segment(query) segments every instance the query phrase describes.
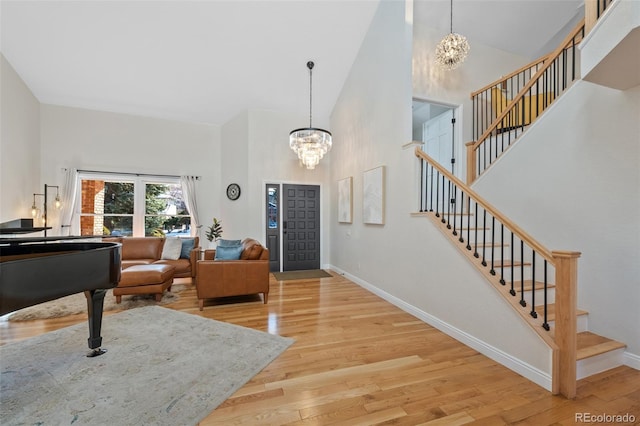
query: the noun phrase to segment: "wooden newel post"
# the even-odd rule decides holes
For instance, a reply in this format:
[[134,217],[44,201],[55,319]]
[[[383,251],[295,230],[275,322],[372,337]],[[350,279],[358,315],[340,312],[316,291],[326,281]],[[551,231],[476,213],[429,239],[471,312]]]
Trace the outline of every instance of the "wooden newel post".
[[598,19],[598,0],[585,0],[584,5],[585,11],[584,9],[585,15],[585,29],[584,34],[587,35],[595,25]]
[[577,281],[578,259],[582,253],[569,251],[552,251],[555,264],[555,281],[556,289],[555,302],[556,308],[555,331],[555,340],[559,350],[559,368],[555,371],[559,371],[559,392],[567,398],[572,399],[576,396],[577,329]]
[[476,152],[474,148],[475,142],[471,141],[466,144],[467,152],[467,156],[466,160],[467,164],[466,185],[471,185],[474,181],[476,177],[477,169],[477,165]]

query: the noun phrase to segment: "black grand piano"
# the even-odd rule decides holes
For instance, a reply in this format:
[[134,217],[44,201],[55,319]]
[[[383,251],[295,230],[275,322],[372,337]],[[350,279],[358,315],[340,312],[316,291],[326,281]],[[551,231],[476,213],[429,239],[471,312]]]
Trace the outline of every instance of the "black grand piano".
[[106,351],[100,347],[102,343],[101,330],[104,298],[107,290],[117,286],[121,272],[121,244],[115,243],[85,241],[73,242],[74,237],[45,237],[41,238],[0,238],[0,316],[16,310],[84,291],[87,300],[89,333],[88,344],[90,351],[87,356],[100,355]]

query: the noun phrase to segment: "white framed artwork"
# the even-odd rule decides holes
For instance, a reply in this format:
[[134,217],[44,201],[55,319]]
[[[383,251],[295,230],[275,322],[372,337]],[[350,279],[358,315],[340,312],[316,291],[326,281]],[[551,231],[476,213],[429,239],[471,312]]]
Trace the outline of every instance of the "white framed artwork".
[[351,176],[338,181],[338,221],[342,223],[352,223],[353,206],[352,197],[353,180]]
[[365,171],[363,175],[363,222],[366,224],[375,224],[384,225],[384,213],[385,195],[384,191],[385,173],[385,166],[380,166],[375,168]]

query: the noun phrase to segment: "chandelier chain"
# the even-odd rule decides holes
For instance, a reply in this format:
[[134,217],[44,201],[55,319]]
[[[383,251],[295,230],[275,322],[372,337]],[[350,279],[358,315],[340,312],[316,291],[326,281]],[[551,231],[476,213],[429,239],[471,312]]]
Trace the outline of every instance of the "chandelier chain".
[[312,125],[312,71],[313,65],[309,65],[310,81],[310,97],[309,95],[310,101],[310,107],[309,120],[310,124],[309,126],[310,128],[314,127]]
[[453,33],[453,28],[452,24],[453,18],[453,10],[452,12],[453,6],[453,0],[450,0],[450,33]]

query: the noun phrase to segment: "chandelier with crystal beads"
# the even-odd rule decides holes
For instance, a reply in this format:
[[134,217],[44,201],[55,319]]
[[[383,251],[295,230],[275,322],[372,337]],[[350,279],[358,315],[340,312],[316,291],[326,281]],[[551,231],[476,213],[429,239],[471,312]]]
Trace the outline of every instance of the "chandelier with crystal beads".
[[332,137],[331,133],[323,129],[312,127],[312,70],[315,62],[309,61],[306,66],[309,70],[310,82],[310,100],[309,127],[296,129],[290,132],[290,139],[289,143],[290,147],[297,155],[302,165],[309,169],[314,169],[323,157],[332,147]]
[[458,67],[465,59],[470,49],[469,43],[465,37],[457,33],[454,33],[452,28],[453,14],[452,12],[453,0],[451,0],[451,20],[450,33],[440,41],[436,48],[436,62],[445,69],[452,70]]

